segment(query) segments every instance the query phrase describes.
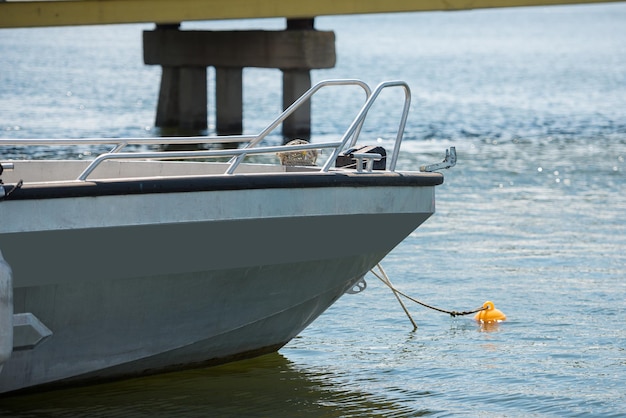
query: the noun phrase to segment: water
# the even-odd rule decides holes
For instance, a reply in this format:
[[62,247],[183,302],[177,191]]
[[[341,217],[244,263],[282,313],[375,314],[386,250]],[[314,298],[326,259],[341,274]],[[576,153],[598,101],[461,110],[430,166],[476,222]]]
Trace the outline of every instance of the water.
[[[420,300],[445,309],[467,310],[491,299],[509,318],[494,328],[480,328],[469,316],[456,318],[408,304],[419,328],[415,333],[390,291],[370,275],[366,292],[346,296],[277,354],[219,367],[0,400],[0,415],[21,417],[60,416],[329,416],[508,416],[626,416],[626,220],[626,4],[321,18],[315,26],[337,32],[338,67],[313,73],[314,80],[340,77],[361,78],[372,84],[391,78],[409,81],[414,99],[400,169],[441,160],[445,147],[456,145],[460,163],[446,174],[445,184],[438,188],[437,213],[384,260],[383,265],[396,286]],[[142,65],[140,33],[147,25],[0,31],[0,137],[150,136],[158,134],[153,127],[160,69]],[[280,109],[280,72],[273,70],[245,70],[245,131],[258,132]],[[364,131],[364,137],[388,141],[398,119],[389,109],[396,97],[391,92]],[[314,137],[325,137],[345,126],[345,113],[335,112],[324,99],[314,102]],[[284,21],[185,23],[183,28],[282,28]],[[348,107],[352,99],[342,91],[332,102]]]

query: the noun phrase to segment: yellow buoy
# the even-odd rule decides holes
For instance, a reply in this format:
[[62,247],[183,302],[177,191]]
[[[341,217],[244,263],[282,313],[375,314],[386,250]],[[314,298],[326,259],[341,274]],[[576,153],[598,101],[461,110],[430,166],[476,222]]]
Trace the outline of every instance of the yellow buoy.
[[495,308],[494,303],[490,301],[486,301],[483,305],[484,310],[479,311],[475,316],[475,320],[485,323],[500,322],[506,320],[506,315],[500,310]]

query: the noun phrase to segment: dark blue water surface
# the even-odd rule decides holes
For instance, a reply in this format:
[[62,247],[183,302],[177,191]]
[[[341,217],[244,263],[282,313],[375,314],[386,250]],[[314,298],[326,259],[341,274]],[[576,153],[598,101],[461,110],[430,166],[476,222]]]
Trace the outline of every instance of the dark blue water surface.
[[[626,80],[626,3],[602,5],[528,8],[455,12],[318,18],[316,28],[336,31],[338,61],[335,69],[314,71],[314,81],[329,78],[360,78],[374,85],[383,80],[402,79],[410,83],[414,98],[399,168],[410,169],[442,160],[445,147],[457,147],[459,162],[438,190],[437,213],[382,262],[392,281],[405,292],[440,308],[459,310],[472,309],[491,299],[509,318],[497,327],[483,329],[469,317],[451,317],[410,303],[409,308],[420,328],[415,332],[391,292],[372,275],[366,292],[342,297],[337,304],[277,354],[225,366],[29,396],[0,400],[0,416],[330,416],[514,416],[624,416],[626,412]],[[158,136],[153,126],[161,69],[142,64],[141,31],[152,25],[1,30],[0,38],[0,137]],[[255,134],[281,110],[280,71],[247,68],[244,72],[245,130]],[[324,92],[313,104],[313,139],[335,136],[353,113],[353,91]],[[398,119],[399,93],[388,92],[363,130],[363,138],[385,144],[392,139]],[[283,28],[283,20],[185,23],[183,29]],[[215,123],[210,99],[210,125]]]

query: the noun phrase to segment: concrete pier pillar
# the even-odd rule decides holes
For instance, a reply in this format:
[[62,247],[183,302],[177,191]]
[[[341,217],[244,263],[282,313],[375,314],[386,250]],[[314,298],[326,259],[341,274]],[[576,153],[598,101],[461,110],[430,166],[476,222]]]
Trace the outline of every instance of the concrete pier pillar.
[[[305,92],[311,87],[311,78],[309,69],[283,69],[283,110],[287,108]],[[311,133],[311,112],[310,101],[301,106],[296,112],[283,123],[283,135],[285,143],[294,138],[306,139],[310,139]],[[286,31],[314,31],[314,18],[308,19],[287,19]]]
[[242,134],[243,130],[243,68],[223,67],[216,67],[216,133],[219,135],[233,135]]
[[[207,130],[207,73],[206,66],[190,65],[163,65],[162,70],[162,75],[155,122],[155,126],[162,128],[172,128],[177,130],[190,131]],[[157,25],[155,32],[179,32],[179,23],[169,25]]]
[[[283,109],[287,108],[305,92],[311,87],[311,78],[309,70],[283,70]],[[311,113],[310,100],[302,105],[299,109],[284,121],[282,133],[286,143],[293,138],[310,139],[311,133]]]
[[174,67],[164,66],[162,76],[155,125],[161,128],[178,128],[182,130],[207,130],[207,72],[205,67]]
[[178,126],[179,108],[178,100],[179,96],[177,87],[178,85],[180,72],[178,67],[167,67],[163,66],[162,71],[161,80],[156,115],[155,126],[159,127],[174,126]]

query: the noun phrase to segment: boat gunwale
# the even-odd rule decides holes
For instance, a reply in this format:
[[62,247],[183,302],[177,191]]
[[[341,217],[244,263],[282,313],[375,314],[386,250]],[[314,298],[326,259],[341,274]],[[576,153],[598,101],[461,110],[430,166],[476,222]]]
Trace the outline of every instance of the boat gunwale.
[[4,200],[25,200],[128,195],[197,192],[251,190],[266,189],[344,187],[428,187],[442,185],[445,176],[436,172],[393,172],[385,171],[365,173],[359,173],[347,171],[331,171],[329,172],[300,172],[222,175],[184,176],[163,178],[157,177],[79,181],[67,181],[0,185],[4,190]]

